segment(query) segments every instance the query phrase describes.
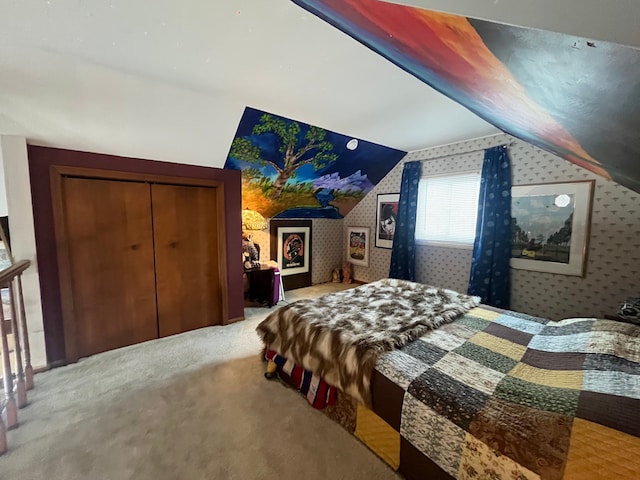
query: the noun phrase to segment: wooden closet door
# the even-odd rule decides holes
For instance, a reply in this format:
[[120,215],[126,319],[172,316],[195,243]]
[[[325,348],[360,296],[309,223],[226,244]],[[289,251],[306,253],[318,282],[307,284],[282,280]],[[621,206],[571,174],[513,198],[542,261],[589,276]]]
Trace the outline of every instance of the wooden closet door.
[[66,239],[68,248],[76,329],[77,352],[80,357],[156,338],[158,334],[157,321],[150,191],[150,184],[85,178],[64,177],[62,194],[65,214]]
[[152,202],[154,230],[159,333],[161,337],[207,326],[222,324],[222,313],[218,253],[218,231],[216,189],[207,187],[152,184]]

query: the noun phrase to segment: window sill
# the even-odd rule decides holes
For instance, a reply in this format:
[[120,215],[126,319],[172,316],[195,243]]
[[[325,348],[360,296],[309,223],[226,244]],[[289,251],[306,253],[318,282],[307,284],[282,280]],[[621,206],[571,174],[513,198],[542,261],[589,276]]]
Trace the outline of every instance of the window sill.
[[416,239],[416,245],[443,248],[460,249],[469,250],[473,250],[473,243],[446,242],[442,242],[432,241],[421,239]]

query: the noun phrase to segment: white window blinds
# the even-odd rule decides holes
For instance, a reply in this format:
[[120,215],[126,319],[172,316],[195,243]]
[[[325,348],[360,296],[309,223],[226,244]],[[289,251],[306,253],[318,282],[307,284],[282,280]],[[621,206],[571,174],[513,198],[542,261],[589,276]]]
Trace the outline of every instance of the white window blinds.
[[447,243],[473,245],[475,236],[480,180],[480,172],[470,172],[470,173],[425,177],[421,179],[419,185],[416,233],[416,240],[427,242]]

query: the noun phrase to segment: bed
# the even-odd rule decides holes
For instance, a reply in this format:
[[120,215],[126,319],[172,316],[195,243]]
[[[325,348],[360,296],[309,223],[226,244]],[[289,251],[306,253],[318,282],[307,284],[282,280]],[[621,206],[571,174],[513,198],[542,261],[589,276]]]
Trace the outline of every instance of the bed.
[[[632,324],[589,318],[579,318],[554,321],[480,305],[477,298],[411,282],[386,279],[349,290],[293,303],[270,314],[257,328],[272,362],[277,358],[284,380],[291,380],[292,365],[310,378],[304,382],[327,415],[345,427],[407,479],[639,479],[640,468],[640,327]],[[321,390],[327,402],[318,402],[316,392]]]

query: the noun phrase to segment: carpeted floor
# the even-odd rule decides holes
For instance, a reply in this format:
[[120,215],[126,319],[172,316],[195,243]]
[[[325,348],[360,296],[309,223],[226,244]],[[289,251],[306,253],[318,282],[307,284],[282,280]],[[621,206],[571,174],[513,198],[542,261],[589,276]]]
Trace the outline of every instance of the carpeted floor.
[[[263,379],[264,364],[259,360],[260,342],[254,330],[258,322],[274,309],[245,308],[246,320],[226,327],[212,327],[96,355],[74,364],[35,375],[36,388],[30,392],[29,405],[20,411],[20,427],[8,433],[9,452],[0,458],[0,478],[33,480],[220,479],[390,479],[399,477],[363,445],[339,426],[309,406],[300,395],[276,381]],[[287,293],[287,302],[345,288],[342,284],[324,284]]]

